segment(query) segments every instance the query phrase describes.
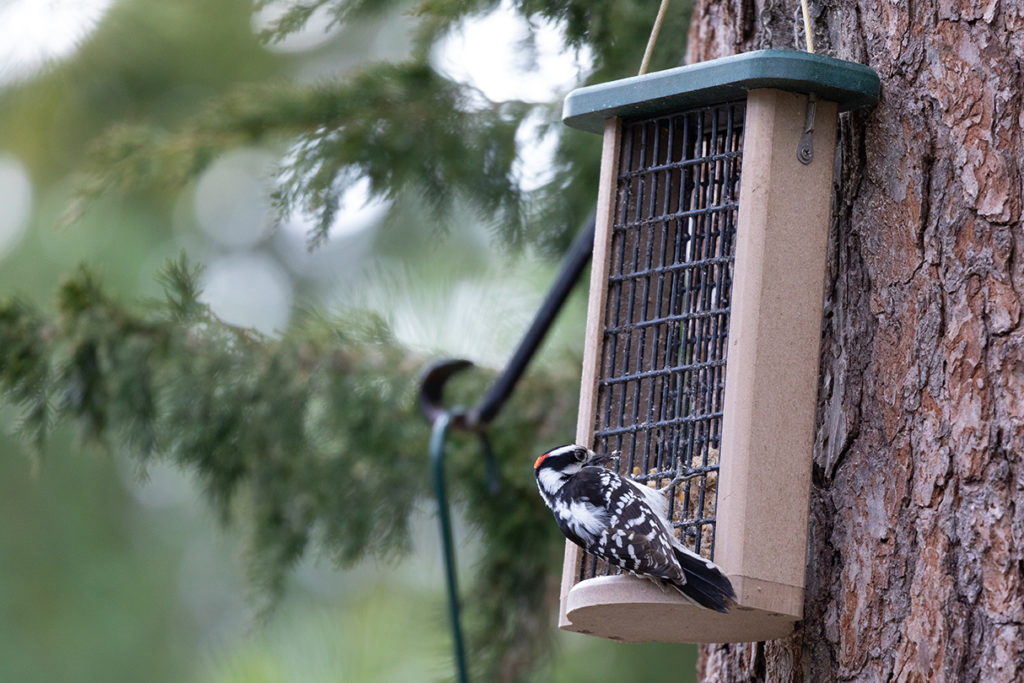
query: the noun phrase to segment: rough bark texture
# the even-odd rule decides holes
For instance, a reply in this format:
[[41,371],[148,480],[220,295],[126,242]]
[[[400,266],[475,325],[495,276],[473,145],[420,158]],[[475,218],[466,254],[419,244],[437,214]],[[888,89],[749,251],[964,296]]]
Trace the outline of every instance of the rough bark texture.
[[[1024,9],[1021,2],[810,0],[818,52],[871,65],[882,78],[881,102],[872,112],[842,117],[837,162],[836,200],[827,279],[804,622],[796,634],[785,641],[701,648],[700,674],[708,681],[949,680],[1024,681],[1024,327],[1024,230],[1021,222],[1024,187]],[[775,0],[697,0],[691,31],[689,62],[765,47],[793,48],[800,2]]]

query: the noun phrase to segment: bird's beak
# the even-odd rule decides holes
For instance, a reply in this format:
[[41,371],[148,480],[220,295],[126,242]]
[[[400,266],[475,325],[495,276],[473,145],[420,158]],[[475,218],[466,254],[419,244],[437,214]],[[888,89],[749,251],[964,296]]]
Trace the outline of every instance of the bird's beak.
[[603,454],[591,453],[586,462],[586,466],[593,466],[604,465],[610,462],[617,460],[619,456],[619,452],[617,451],[609,454]]

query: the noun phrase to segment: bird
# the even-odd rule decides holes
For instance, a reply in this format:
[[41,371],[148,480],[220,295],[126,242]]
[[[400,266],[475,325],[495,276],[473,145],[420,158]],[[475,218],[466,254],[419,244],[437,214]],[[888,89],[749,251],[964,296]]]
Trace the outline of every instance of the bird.
[[668,515],[668,502],[664,494],[672,485],[656,490],[625,478],[602,465],[615,458],[615,454],[600,455],[585,447],[571,444],[547,451],[535,461],[534,472],[540,494],[565,536],[591,554],[604,559],[637,576],[651,580],[663,588],[670,585],[692,602],[716,612],[727,613],[729,605],[737,599],[729,578],[716,564],[686,548],[673,532]]

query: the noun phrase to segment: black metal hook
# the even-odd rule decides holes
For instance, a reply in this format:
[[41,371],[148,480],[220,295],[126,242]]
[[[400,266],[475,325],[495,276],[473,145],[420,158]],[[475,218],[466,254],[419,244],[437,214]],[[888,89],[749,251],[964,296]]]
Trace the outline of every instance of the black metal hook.
[[454,411],[447,409],[443,403],[443,394],[444,388],[449,379],[456,374],[474,366],[471,361],[463,359],[446,358],[433,361],[427,365],[421,377],[418,404],[420,411],[429,423],[433,424],[441,414],[448,414],[450,418],[450,427],[467,430],[465,410]]
[[445,558],[450,614],[459,683],[467,681],[467,676],[459,613],[459,605],[455,571],[455,560],[443,466],[445,438],[449,427],[478,434],[484,455],[489,491],[492,495],[498,492],[500,485],[499,468],[485,428],[508,399],[590,258],[595,232],[595,218],[593,213],[574,241],[563,263],[557,279],[509,362],[476,407],[468,411],[461,407],[446,408],[443,401],[444,387],[454,375],[473,366],[469,360],[447,358],[431,362],[421,375],[418,399],[419,410],[432,426],[430,450],[435,492],[439,508],[439,519]]
[[443,394],[446,383],[456,374],[473,366],[473,362],[463,359],[449,359],[436,360],[429,364],[421,377],[418,401],[420,411],[431,424],[435,424],[440,416],[447,416],[448,428],[475,433],[479,437],[487,471],[488,491],[493,495],[500,491],[500,474],[492,447],[484,425],[471,419],[471,413],[460,407],[448,409],[443,402]]
[[[459,683],[469,683],[461,625],[460,608],[457,584],[455,548],[452,536],[450,511],[444,473],[445,441],[449,428],[453,426],[467,430],[466,412],[460,408],[448,409],[443,404],[444,386],[451,377],[461,371],[472,367],[472,362],[462,359],[443,359],[429,364],[421,378],[418,402],[420,411],[432,425],[430,444],[430,461],[435,494],[438,506],[438,516],[443,551],[456,672]],[[497,464],[485,430],[473,430],[479,435],[484,452],[490,492],[496,494],[499,484]]]

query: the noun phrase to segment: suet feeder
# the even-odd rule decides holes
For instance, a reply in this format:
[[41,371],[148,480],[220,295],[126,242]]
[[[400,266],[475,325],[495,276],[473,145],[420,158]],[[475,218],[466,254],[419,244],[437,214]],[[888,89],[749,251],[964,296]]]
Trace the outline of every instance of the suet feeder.
[[621,451],[619,472],[654,487],[667,484],[679,470],[688,478],[672,492],[671,508],[674,530],[688,547],[715,561],[730,578],[739,599],[727,615],[691,605],[675,592],[626,574],[568,543],[562,580],[560,627],[627,641],[728,642],[765,640],[787,635],[803,612],[809,497],[823,293],[838,112],[875,104],[880,80],[869,67],[809,53],[765,50],[583,88],[567,96],[563,119],[568,126],[604,135],[577,442],[601,452]]

